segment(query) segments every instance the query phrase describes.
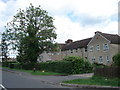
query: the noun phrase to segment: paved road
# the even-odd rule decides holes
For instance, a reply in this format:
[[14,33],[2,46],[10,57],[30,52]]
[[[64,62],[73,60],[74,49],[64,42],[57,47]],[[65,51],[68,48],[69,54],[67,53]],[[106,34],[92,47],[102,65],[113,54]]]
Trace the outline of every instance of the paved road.
[[62,86],[58,85],[51,84],[40,80],[35,78],[33,78],[30,76],[26,76],[20,75],[13,73],[3,71],[2,74],[3,75],[2,80],[3,80],[2,85],[6,87],[7,88],[62,88]]
[[[37,89],[42,88],[49,88],[47,89],[52,88],[56,88],[54,89],[59,88],[57,89],[62,88],[62,90],[102,90],[100,89],[95,89],[91,88],[93,89],[87,89],[89,88],[85,89],[72,87],[69,87],[61,86],[59,83],[64,80],[68,80],[78,78],[84,78],[86,77],[78,76],[36,76],[25,73],[14,73],[3,71],[2,72],[2,85],[6,87],[6,88],[27,88],[25,89],[30,88],[39,88]],[[17,89],[13,89],[15,90]]]

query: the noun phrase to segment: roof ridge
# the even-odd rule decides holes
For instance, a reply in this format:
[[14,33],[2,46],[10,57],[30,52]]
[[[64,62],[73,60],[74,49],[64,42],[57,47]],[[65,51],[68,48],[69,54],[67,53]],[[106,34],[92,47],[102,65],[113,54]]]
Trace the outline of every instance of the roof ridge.
[[117,34],[112,34],[106,33],[102,33],[100,34],[105,34],[109,35],[120,36]]
[[[74,42],[87,40],[87,39],[91,39],[92,37],[88,38],[75,41]],[[72,42],[72,43],[73,43],[73,42]]]

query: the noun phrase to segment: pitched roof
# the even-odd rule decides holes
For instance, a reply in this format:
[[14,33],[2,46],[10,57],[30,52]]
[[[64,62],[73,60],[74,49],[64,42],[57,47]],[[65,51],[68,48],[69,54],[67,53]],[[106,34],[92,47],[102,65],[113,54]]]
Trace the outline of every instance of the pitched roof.
[[111,41],[112,44],[120,44],[120,36],[116,34],[110,34],[104,33],[100,33],[100,34],[110,41]]
[[58,45],[60,48],[60,49],[64,47],[66,44],[60,43],[58,43]]
[[[69,44],[63,45],[63,47],[61,49],[62,51],[75,49],[80,48],[86,48],[88,44],[91,40],[93,38],[88,38],[86,39],[81,40],[73,42],[72,42]],[[120,36],[116,34],[111,34],[103,33],[98,31],[96,32],[95,33],[95,34],[98,33],[102,35],[104,37],[110,41],[111,41],[112,44],[120,44]]]
[[88,38],[86,39],[85,39],[73,42],[67,45],[67,43],[64,47],[63,46],[61,50],[64,51],[64,50],[68,50],[80,48],[84,48],[87,47],[87,46],[89,42],[92,38]]

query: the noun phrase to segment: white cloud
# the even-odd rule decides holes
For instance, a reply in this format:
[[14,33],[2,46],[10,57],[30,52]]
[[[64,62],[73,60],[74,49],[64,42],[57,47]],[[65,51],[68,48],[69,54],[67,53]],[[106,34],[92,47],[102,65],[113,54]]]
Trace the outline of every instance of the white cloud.
[[[31,3],[35,6],[41,5],[42,8],[48,11],[50,15],[51,15],[55,18],[55,22],[54,23],[57,29],[56,31],[58,35],[57,42],[63,42],[63,44],[65,40],[70,38],[74,40],[78,40],[93,36],[95,31],[100,31],[108,33],[117,33],[118,31],[117,25],[117,21],[114,21],[110,20],[110,17],[115,14],[117,14],[118,8],[118,0],[9,0],[5,3],[1,1],[0,2],[0,32],[3,32],[4,27],[9,20],[10,22],[12,16],[15,15],[16,11],[20,8],[24,9],[29,6],[30,2]],[[70,13],[71,17],[69,15]]]

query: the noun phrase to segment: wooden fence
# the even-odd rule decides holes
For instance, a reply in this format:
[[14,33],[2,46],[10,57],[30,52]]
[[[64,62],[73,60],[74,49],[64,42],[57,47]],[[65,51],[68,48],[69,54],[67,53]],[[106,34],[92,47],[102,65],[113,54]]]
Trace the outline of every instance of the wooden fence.
[[94,73],[94,75],[107,77],[113,78],[111,77],[116,77],[120,78],[120,67],[105,67],[103,68],[95,68]]

